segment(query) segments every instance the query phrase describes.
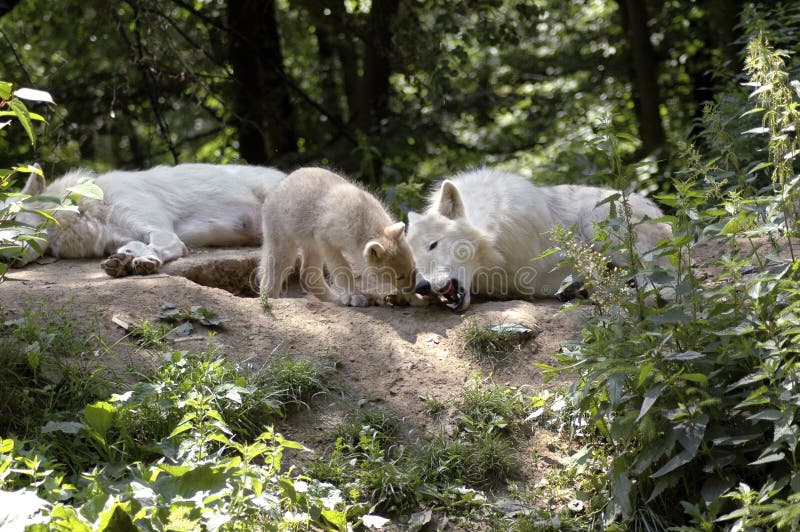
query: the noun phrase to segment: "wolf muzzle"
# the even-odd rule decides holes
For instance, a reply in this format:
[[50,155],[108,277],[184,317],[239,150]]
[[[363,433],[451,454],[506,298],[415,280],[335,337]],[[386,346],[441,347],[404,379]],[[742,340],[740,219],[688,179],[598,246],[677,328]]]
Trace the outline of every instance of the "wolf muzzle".
[[414,292],[419,295],[426,296],[431,294],[432,290],[430,282],[424,279],[422,279],[417,283],[415,287]]

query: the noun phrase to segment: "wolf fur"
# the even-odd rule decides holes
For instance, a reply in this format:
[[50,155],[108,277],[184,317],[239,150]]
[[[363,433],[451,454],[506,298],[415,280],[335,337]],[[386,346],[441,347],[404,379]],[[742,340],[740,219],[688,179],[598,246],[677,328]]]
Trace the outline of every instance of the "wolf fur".
[[[55,211],[54,216],[59,223],[48,227],[42,249],[55,257],[68,258],[101,257],[114,253],[100,265],[108,274],[114,276],[155,273],[163,263],[188,254],[187,246],[234,246],[259,245],[261,240],[261,209],[266,189],[278,183],[286,174],[272,168],[240,165],[180,164],[175,166],[159,166],[143,171],[114,171],[97,176],[87,170],[74,170],[45,187],[43,176],[33,173],[22,190],[23,194],[65,197],[68,188],[85,178],[93,178],[104,194],[103,201],[82,197],[78,203],[78,212]],[[18,213],[16,219],[32,226],[40,224],[43,218],[33,213]],[[40,254],[30,247],[17,265],[21,266],[37,259]],[[54,207],[52,203],[26,203],[27,210]]]
[[[520,175],[484,168],[461,174],[438,185],[430,195],[427,209],[423,214],[409,213],[408,240],[414,254],[418,271],[418,292],[432,291],[445,297],[452,309],[464,309],[470,304],[470,293],[502,298],[527,297],[550,297],[556,295],[563,281],[571,272],[565,268],[554,269],[563,258],[555,254],[535,261],[530,260],[553,246],[547,232],[556,224],[574,229],[576,237],[590,242],[595,232],[594,223],[608,218],[609,204],[597,204],[617,191],[608,189],[576,185],[536,186]],[[661,223],[637,223],[646,218],[655,219],[662,217],[661,209],[644,197],[632,193],[629,198],[636,235],[636,250],[646,258],[659,241],[672,236],[668,225]]]
[[[365,293],[386,291],[412,294],[415,284],[413,256],[404,236],[405,224],[392,220],[378,199],[341,176],[322,168],[302,168],[292,173],[269,193],[263,207],[263,238],[262,257],[259,268],[261,293],[273,298],[279,297],[284,280],[293,269],[299,250],[302,257],[300,272],[301,285],[321,300],[352,306],[367,306],[371,301]],[[327,269],[327,281],[322,266]],[[360,277],[358,286],[355,277]]]

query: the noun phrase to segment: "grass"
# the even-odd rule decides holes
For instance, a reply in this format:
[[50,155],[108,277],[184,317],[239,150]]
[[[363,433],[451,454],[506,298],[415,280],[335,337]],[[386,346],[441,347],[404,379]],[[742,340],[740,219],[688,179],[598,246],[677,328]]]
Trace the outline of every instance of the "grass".
[[58,418],[61,414],[78,412],[85,404],[107,394],[110,384],[99,376],[95,353],[102,351],[104,347],[96,335],[94,322],[80,323],[64,309],[52,310],[45,307],[37,311],[28,310],[20,319],[4,320],[0,332],[0,404],[0,434],[24,436],[34,433],[49,420]]
[[493,366],[505,363],[514,352],[520,350],[522,345],[530,338],[534,331],[518,324],[498,324],[480,325],[474,318],[467,323],[463,333],[464,341],[466,350],[480,360],[488,361]]
[[424,409],[425,413],[435,419],[442,415],[446,411],[447,405],[443,402],[435,397],[431,395],[427,394],[427,395],[420,397],[424,404]]
[[258,295],[259,303],[264,310],[271,310],[272,306],[269,294],[266,292],[259,292],[259,297]]
[[493,383],[486,385],[478,383],[474,383],[464,389],[460,397],[455,404],[460,429],[467,432],[473,432],[479,434],[486,434],[497,432],[512,435],[518,433],[522,426],[527,410],[526,403],[529,399],[523,394],[522,389],[511,387],[501,387]]
[[[103,509],[91,502],[93,497],[114,492],[121,502],[135,493],[122,486],[144,486],[157,495],[157,505],[138,517],[122,512],[132,523],[146,514],[151,521],[184,519],[194,528],[206,527],[205,514],[172,498],[196,496],[179,491],[192,484],[208,494],[210,505],[223,515],[235,515],[243,527],[256,527],[283,519],[287,508],[299,509],[301,520],[294,528],[340,529],[340,522],[355,526],[372,510],[402,522],[421,508],[435,508],[467,523],[490,519],[493,509],[481,491],[501,488],[518,475],[520,455],[518,449],[525,418],[533,405],[520,389],[475,381],[453,399],[445,402],[427,395],[424,408],[435,419],[443,412],[454,412],[456,422],[452,432],[439,431],[420,437],[415,431],[407,432],[404,420],[389,409],[378,406],[358,408],[330,435],[331,447],[300,470],[280,464],[283,449],[301,447],[271,432],[270,424],[301,408],[313,408],[315,397],[330,393],[335,366],[327,357],[274,356],[259,368],[232,362],[212,348],[193,354],[171,349],[163,340],[168,327],[142,322],[136,330],[141,345],[162,353],[160,366],[137,374],[135,384],[111,383],[90,366],[98,353],[111,349],[98,340],[91,324],[68,319],[74,313],[68,309],[57,312],[30,312],[0,328],[0,376],[7,385],[0,390],[3,435],[13,438],[0,441],[0,508],[3,491],[13,491],[37,484],[43,497],[52,502],[69,501],[51,515],[51,525],[69,529],[100,519]],[[285,509],[274,515],[255,494],[257,485]],[[337,503],[323,514],[321,493],[332,493]],[[43,470],[26,468],[26,463],[38,463]]]
[[288,407],[307,407],[310,400],[317,395],[326,393],[330,390],[329,379],[335,371],[335,364],[309,358],[300,358],[282,355],[270,360],[260,373],[260,377],[265,385],[272,390],[273,397],[283,405],[284,411]]
[[167,323],[152,323],[148,320],[143,318],[129,330],[129,335],[137,340],[138,344],[145,349],[153,349],[157,350],[166,348],[167,344],[166,339],[173,327]]

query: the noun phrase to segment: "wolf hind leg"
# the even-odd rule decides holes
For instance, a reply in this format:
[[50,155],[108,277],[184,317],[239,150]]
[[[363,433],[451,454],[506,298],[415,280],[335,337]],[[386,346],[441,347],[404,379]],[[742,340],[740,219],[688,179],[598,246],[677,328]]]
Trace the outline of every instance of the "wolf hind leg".
[[259,293],[267,294],[269,298],[278,298],[288,275],[294,266],[297,255],[297,247],[295,241],[274,235],[270,233],[265,233],[262,249],[262,256],[259,266]]
[[101,263],[101,267],[111,276],[120,277],[134,274],[145,275],[156,273],[163,263],[179,258],[188,254],[188,250],[182,240],[174,232],[161,230],[149,232],[149,244],[139,241],[131,241],[118,248],[116,254],[109,257]]

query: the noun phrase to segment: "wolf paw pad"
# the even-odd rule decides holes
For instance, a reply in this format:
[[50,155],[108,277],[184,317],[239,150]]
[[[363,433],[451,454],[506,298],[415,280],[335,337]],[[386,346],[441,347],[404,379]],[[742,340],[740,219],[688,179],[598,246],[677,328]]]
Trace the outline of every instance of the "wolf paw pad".
[[340,302],[345,306],[358,307],[365,307],[370,305],[370,300],[366,296],[358,294],[345,294],[340,298]]
[[148,275],[157,272],[162,263],[161,260],[153,256],[135,257],[132,262],[132,269],[134,274],[141,275]]
[[107,274],[113,277],[121,277],[131,275],[133,272],[131,263],[134,256],[124,253],[119,253],[109,256],[108,258],[101,262],[100,266]]

